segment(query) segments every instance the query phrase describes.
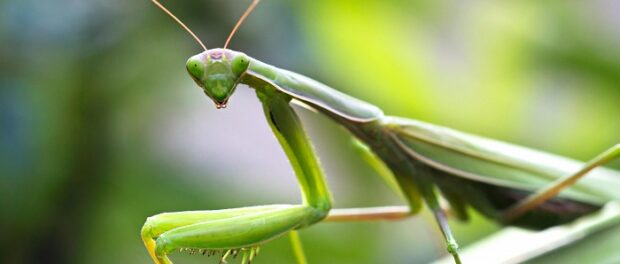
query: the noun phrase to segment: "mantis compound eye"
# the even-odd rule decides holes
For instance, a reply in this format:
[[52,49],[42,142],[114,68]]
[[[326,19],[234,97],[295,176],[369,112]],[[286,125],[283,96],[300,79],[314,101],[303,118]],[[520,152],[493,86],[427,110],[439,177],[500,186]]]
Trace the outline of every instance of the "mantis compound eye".
[[249,58],[244,54],[240,54],[233,58],[233,59],[231,63],[231,67],[232,71],[236,76],[240,76],[242,73],[246,71],[249,65]]
[[204,78],[205,72],[205,65],[202,61],[197,58],[191,57],[193,58],[188,59],[186,66],[187,69],[189,74],[198,82]]

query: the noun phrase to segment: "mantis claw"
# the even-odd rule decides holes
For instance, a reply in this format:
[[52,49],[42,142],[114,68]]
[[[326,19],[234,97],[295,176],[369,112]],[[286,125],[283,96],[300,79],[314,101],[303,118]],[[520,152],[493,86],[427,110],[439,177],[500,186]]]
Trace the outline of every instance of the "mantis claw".
[[252,247],[250,250],[249,258],[249,262],[250,264],[253,260],[256,255],[257,257],[258,249],[260,247]]
[[232,250],[230,249],[225,251],[220,259],[220,260],[219,264],[223,264],[227,263],[226,260],[226,259],[230,254]]
[[241,259],[241,264],[248,264],[248,252],[244,250],[242,260]]

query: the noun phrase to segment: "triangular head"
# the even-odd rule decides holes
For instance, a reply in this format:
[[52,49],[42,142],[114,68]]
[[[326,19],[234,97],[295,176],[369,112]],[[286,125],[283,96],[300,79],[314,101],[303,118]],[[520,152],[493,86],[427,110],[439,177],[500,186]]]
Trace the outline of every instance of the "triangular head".
[[255,8],[260,0],[254,0],[246,10],[233,29],[227,39],[223,49],[213,49],[209,50],[199,38],[188,27],[157,0],[152,0],[152,2],[173,19],[189,33],[205,51],[197,55],[191,57],[187,62],[187,69],[191,76],[196,82],[215,103],[217,108],[225,108],[228,100],[234,91],[242,76],[249,64],[249,58],[242,53],[233,51],[226,49],[232,38],[239,27],[247,17]]
[[244,53],[233,51],[226,49],[211,49],[190,57],[187,62],[186,67],[190,75],[199,86],[202,87],[206,95],[212,99],[218,109],[226,107],[229,98],[234,92],[236,87],[240,82],[241,78],[248,67],[250,60]]

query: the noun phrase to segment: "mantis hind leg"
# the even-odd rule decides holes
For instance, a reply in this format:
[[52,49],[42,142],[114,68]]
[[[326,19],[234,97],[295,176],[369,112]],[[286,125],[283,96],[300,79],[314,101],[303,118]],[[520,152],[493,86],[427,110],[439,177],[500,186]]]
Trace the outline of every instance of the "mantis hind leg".
[[225,252],[222,258],[223,262],[231,252],[244,250],[244,257],[248,262],[255,255],[257,247],[261,244],[295,229],[306,225],[306,221],[315,213],[313,208],[302,205],[273,205],[211,211],[185,212],[161,214],[148,219],[142,230],[142,238],[155,263],[164,264],[172,263],[168,257],[168,254],[178,249],[186,249],[206,251],[221,250]]
[[585,164],[583,168],[573,174],[560,178],[554,182],[535,193],[527,197],[512,207],[506,210],[503,214],[503,221],[508,223],[518,218],[552,198],[556,196],[558,193],[574,184],[580,179],[588,174],[592,170],[620,157],[620,144],[616,144],[616,145],[602,153]]
[[422,191],[425,202],[433,214],[440,229],[444,237],[447,246],[447,250],[453,257],[456,264],[460,264],[461,262],[458,252],[459,247],[448,223],[447,217],[444,211],[441,207],[438,200],[437,195],[433,188],[426,188],[426,191]]

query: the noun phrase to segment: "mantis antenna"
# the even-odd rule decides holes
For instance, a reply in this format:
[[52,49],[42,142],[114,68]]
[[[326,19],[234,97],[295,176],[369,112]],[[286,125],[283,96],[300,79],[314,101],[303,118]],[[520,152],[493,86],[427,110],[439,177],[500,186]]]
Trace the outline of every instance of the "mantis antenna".
[[174,15],[157,0],[151,0],[153,3],[161,9],[168,15],[172,18],[188,32],[201,46],[207,52],[207,48],[203,43],[187,26],[179,19]]
[[[254,9],[260,1],[261,0],[253,0],[253,1],[240,18],[228,37],[223,48],[226,49],[232,38],[240,26],[243,22]],[[154,1],[156,0],[152,0]]]

